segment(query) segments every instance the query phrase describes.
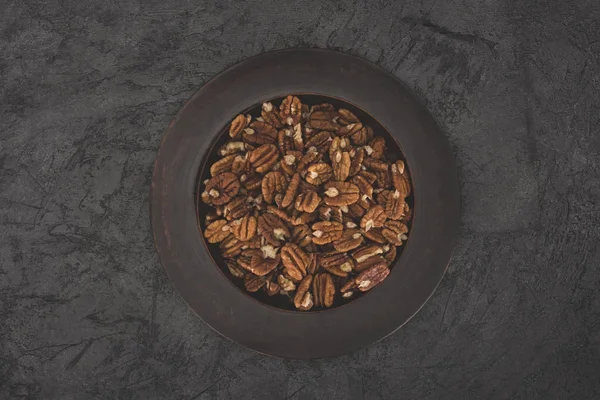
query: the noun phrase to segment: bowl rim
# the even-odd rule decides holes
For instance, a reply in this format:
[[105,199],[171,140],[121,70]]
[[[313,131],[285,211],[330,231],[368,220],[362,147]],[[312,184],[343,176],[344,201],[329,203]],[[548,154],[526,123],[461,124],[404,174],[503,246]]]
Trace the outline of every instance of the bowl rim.
[[[455,161],[448,141],[422,103],[395,77],[372,63],[348,54],[320,49],[287,49],[251,57],[221,72],[201,87],[186,103],[168,127],[160,145],[154,167],[149,201],[153,235],[159,257],[168,275],[190,308],[213,329],[229,339],[262,353],[292,358],[318,358],[342,354],[381,340],[401,327],[417,313],[431,296],[446,271],[457,239],[460,220],[460,195]],[[361,298],[326,312],[299,313],[275,308],[255,300],[238,290],[216,265],[205,268],[212,258],[197,227],[195,192],[196,179],[207,150],[235,112],[257,103],[263,98],[281,97],[285,94],[308,92],[339,99],[357,106],[374,117],[397,142],[410,168],[415,205],[419,207],[420,219],[413,221],[410,238],[394,267],[394,271],[376,290]]]

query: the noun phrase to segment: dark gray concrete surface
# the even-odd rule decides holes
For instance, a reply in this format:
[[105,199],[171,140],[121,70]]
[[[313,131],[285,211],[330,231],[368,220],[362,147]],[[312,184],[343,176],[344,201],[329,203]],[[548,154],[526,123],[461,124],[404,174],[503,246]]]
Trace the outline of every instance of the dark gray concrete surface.
[[[0,399],[522,399],[600,399],[600,6],[597,0],[505,1],[253,1],[36,1],[5,0],[0,3]],[[341,358],[305,362],[264,357],[221,338],[189,310],[165,275],[153,248],[148,215],[148,192],[153,161],[164,129],[187,98],[214,74],[240,60],[265,51],[298,46],[340,49],[378,63],[408,84],[424,100],[453,144],[459,166],[463,213],[460,241],[448,272],[431,300],[405,327],[378,344]]]

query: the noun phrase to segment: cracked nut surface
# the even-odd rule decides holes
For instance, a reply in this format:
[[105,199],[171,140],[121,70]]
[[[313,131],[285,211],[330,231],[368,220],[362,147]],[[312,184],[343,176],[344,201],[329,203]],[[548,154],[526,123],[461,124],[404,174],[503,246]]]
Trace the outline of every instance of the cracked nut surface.
[[199,186],[198,198],[211,210],[198,209],[198,216],[206,242],[224,258],[224,270],[250,293],[262,292],[262,296],[285,296],[293,310],[305,311],[332,308],[358,297],[386,279],[409,235],[413,210],[411,181],[405,161],[385,137],[360,120],[361,113],[327,103],[308,105],[302,103],[302,96],[289,95],[280,101],[265,101],[256,113],[240,114],[233,118],[227,133],[227,142],[217,148],[218,159],[208,166]]

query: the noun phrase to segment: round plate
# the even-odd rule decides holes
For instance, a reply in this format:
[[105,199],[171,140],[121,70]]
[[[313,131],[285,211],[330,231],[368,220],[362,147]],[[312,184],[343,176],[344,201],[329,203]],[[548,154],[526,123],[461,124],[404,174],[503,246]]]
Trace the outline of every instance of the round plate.
[[[318,49],[296,49],[268,53],[248,59],[217,75],[193,95],[169,126],[159,149],[154,170],[150,197],[152,226],[158,254],[169,276],[190,307],[217,332],[234,341],[260,352],[289,358],[315,358],[333,356],[352,351],[382,339],[406,323],[430,297],[444,274],[456,241],[459,223],[459,189],[455,163],[449,144],[428,112],[396,78],[371,63],[347,54]],[[266,100],[296,93],[307,93],[334,97],[355,105],[374,117],[399,142],[411,172],[415,206],[411,232],[402,254],[386,280],[366,295],[346,305],[326,311],[302,313],[278,309],[261,303],[239,290],[213,262],[198,228],[195,205],[198,172],[213,144],[236,114]]]

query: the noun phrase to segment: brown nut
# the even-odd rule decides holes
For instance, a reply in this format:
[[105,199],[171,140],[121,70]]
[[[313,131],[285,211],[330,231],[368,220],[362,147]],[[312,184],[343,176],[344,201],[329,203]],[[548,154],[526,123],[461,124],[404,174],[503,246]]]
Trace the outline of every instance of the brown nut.
[[248,244],[241,241],[236,238],[232,234],[226,238],[220,243],[219,247],[221,254],[224,258],[232,258],[238,256],[242,252],[243,248],[248,245]]
[[371,154],[370,155],[371,157],[377,159],[381,159],[383,158],[386,146],[385,145],[385,139],[382,137],[375,137],[369,142],[369,146],[372,150]]
[[241,153],[245,152],[247,149],[245,142],[238,141],[236,142],[230,142],[220,148],[218,152],[221,156],[226,156],[232,154]]
[[278,171],[271,171],[266,174],[263,179],[261,183],[261,188],[263,196],[264,201],[268,203],[268,204],[272,204],[274,199],[277,194],[284,192],[287,186],[288,181],[286,176],[282,173]]
[[292,126],[298,124],[301,118],[302,110],[302,105],[298,97],[289,95],[282,102],[280,106],[279,112],[279,116],[282,122],[288,125]]
[[404,164],[402,161],[398,161],[391,165],[391,171],[392,183],[394,187],[399,193],[403,199],[410,195],[411,190],[407,175],[405,173]]
[[230,235],[231,231],[230,227],[226,220],[221,219],[213,222],[208,225],[205,230],[204,235],[209,243],[217,243],[222,241]]
[[372,171],[376,173],[380,171],[389,171],[390,167],[388,163],[372,157],[368,157],[363,160],[363,164],[367,169]]
[[233,221],[231,225],[231,230],[234,236],[238,239],[242,241],[247,241],[251,239],[256,234],[257,226],[257,218],[251,215],[247,215],[242,218]]
[[284,266],[286,274],[292,279],[296,281],[300,281],[306,275],[308,267],[311,261],[309,256],[297,245],[293,243],[286,243],[281,249],[281,259]]
[[281,154],[286,154],[291,151],[294,151],[294,141],[292,136],[292,132],[290,128],[280,130],[278,133],[277,140],[278,147]]
[[310,148],[314,147],[321,153],[326,153],[329,149],[332,141],[331,134],[326,131],[322,131],[310,137],[310,140],[307,140],[305,144],[305,148]]
[[280,257],[277,253],[277,250],[270,245],[266,245],[258,249],[250,249],[242,251],[242,257],[250,257],[250,263],[245,265],[239,265],[258,276],[265,276],[277,268],[281,261]]
[[326,163],[318,163],[309,166],[307,171],[306,180],[309,184],[316,185],[320,185],[328,181],[332,178],[333,174],[332,169],[330,165]]
[[312,288],[314,305],[318,307],[324,307],[328,308],[332,306],[334,302],[335,296],[335,286],[332,278],[329,273],[320,273],[314,277],[313,282]]
[[312,241],[312,232],[309,226],[305,224],[301,225],[294,226],[291,232],[290,241],[294,243],[303,248],[306,248]]
[[350,170],[350,166],[351,162],[349,153],[338,150],[335,152],[334,156],[331,161],[332,163],[334,180],[338,181],[344,181],[348,178]]
[[278,150],[276,146],[272,144],[263,144],[254,150],[250,152],[249,159],[251,164],[257,172],[262,174],[268,171],[277,163],[279,159],[279,155]]
[[347,125],[353,123],[357,123],[361,121],[350,111],[342,108],[338,110],[339,118],[339,122],[343,125]]
[[294,282],[290,279],[283,275],[278,275],[277,280],[278,283],[280,287],[283,292],[290,292],[295,290],[296,286]]
[[265,285],[266,281],[263,277],[259,277],[254,275],[249,274],[245,277],[244,286],[247,291],[252,293],[257,291],[263,287]]
[[358,132],[360,132],[363,127],[362,123],[358,122],[359,123],[352,123],[342,127],[337,130],[338,135],[343,136],[347,136],[352,135]]
[[267,280],[264,287],[265,291],[265,293],[269,296],[273,296],[279,293],[281,289],[280,285],[276,282],[269,280]]
[[205,192],[208,193],[209,204],[220,205],[225,204],[238,194],[241,185],[236,175],[230,172],[225,172],[215,176],[208,181],[205,188]]
[[313,305],[313,300],[310,291],[311,284],[313,279],[311,275],[306,275],[302,280],[298,286],[294,300],[294,305],[297,309],[305,311],[310,309]]
[[261,116],[266,123],[270,124],[279,130],[283,125],[280,118],[278,113],[275,109],[272,103],[266,102],[262,104]]
[[289,220],[292,225],[296,226],[298,225],[307,224],[313,221],[318,217],[317,213],[304,213],[296,211],[295,211],[290,220]]
[[233,260],[226,260],[226,265],[229,271],[234,277],[239,278],[244,278],[245,274],[244,270]]
[[290,233],[286,223],[276,215],[269,213],[259,215],[258,220],[258,233],[264,237],[267,242],[277,247],[281,245],[283,241],[290,237]]
[[310,191],[305,191],[307,192],[300,193],[297,198],[295,203],[295,207],[297,211],[309,213],[313,213],[320,203],[321,199],[316,192]]
[[310,259],[309,263],[307,267],[307,273],[310,274],[314,274],[318,268],[318,257],[316,253],[312,252],[313,253],[307,253]]
[[239,219],[246,215],[252,210],[252,206],[246,196],[238,196],[234,198],[224,206],[223,215],[228,221]]
[[313,235],[312,241],[317,245],[323,245],[332,242],[341,238],[344,228],[342,224],[338,222],[330,221],[321,221],[323,222],[318,222],[312,225]]
[[319,111],[314,111],[310,114],[308,124],[311,128],[329,131],[336,131],[340,126],[333,120],[336,119],[336,114],[337,113],[325,110],[321,110]]
[[392,244],[396,246],[400,246],[408,238],[406,234],[408,231],[408,227],[400,221],[387,221],[384,226],[382,230],[382,235]]
[[377,171],[376,174],[377,180],[376,178],[375,185],[377,188],[386,189],[386,190],[391,188],[392,186],[391,174],[390,171]]
[[384,253],[384,258],[386,261],[388,265],[388,266],[392,264],[396,258],[397,252],[397,247],[395,246],[389,246],[389,250],[388,251]]
[[347,182],[332,181],[325,184],[325,194],[324,201],[327,205],[338,206],[347,206],[356,202],[359,198],[359,190],[357,186]]
[[387,197],[384,203],[385,205],[385,212],[388,218],[394,220],[400,220],[403,218],[405,209],[405,199],[398,190],[393,190],[395,191],[385,196]]
[[334,153],[339,150],[342,151],[348,151],[352,150],[350,142],[347,138],[335,136],[332,141],[329,148],[329,153],[330,159],[334,159]]
[[366,199],[372,199],[373,197],[373,187],[365,177],[361,175],[358,175],[351,178],[350,182],[356,185],[359,189],[360,195]]
[[361,130],[356,132],[351,135],[350,136],[351,141],[354,145],[359,146],[363,146],[367,144],[369,140],[373,137],[373,132],[371,128],[363,126]]
[[377,205],[370,208],[361,219],[360,227],[365,231],[368,231],[372,228],[377,228],[382,227],[387,218],[384,207],[380,205]]
[[357,263],[360,263],[373,256],[383,254],[383,247],[380,245],[367,245],[360,247],[353,252],[352,251],[352,256]]
[[377,255],[369,258],[359,263],[356,263],[354,271],[358,273],[362,272],[375,266],[379,264],[382,264],[387,265],[387,264],[386,260],[381,256]]
[[296,196],[301,179],[299,174],[295,173],[292,177],[285,191],[281,206],[285,208],[289,207],[293,202]]
[[354,150],[354,154],[351,154],[351,162],[350,166],[349,173],[350,176],[354,176],[358,174],[360,172],[363,165],[363,162],[365,158],[365,151],[362,149],[357,149],[359,150]]
[[236,154],[228,155],[217,161],[210,167],[210,173],[212,177],[224,172],[232,172],[232,167],[233,161],[237,156]]
[[336,253],[338,254],[320,255],[318,261],[318,265],[326,270],[330,273],[334,275],[342,277],[346,277],[352,271],[354,267],[354,263],[351,257],[344,253]]
[[294,127],[292,136],[293,142],[293,146],[296,151],[303,151],[304,149],[304,142],[302,128],[301,124],[296,124]]
[[379,284],[389,275],[390,271],[386,264],[384,263],[382,264],[378,264],[360,273],[354,280],[355,283],[360,291],[365,292],[372,289],[374,287]]
[[232,122],[229,129],[229,136],[233,139],[239,138],[242,132],[248,125],[250,121],[250,115],[246,116],[239,114]]
[[346,229],[343,233],[340,239],[333,242],[334,247],[337,251],[344,252],[352,250],[360,246],[363,242],[363,236],[358,229]]
[[299,159],[297,167],[297,171],[301,173],[303,177],[306,172],[306,167],[321,160],[324,154],[318,152],[315,148],[309,150]]
[[373,228],[368,231],[362,231],[363,236],[372,241],[376,243],[382,244],[386,244],[387,243],[387,239],[383,236],[381,232],[381,228]]

